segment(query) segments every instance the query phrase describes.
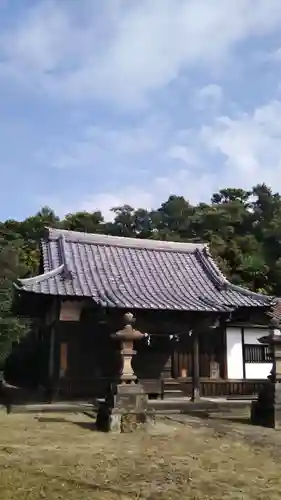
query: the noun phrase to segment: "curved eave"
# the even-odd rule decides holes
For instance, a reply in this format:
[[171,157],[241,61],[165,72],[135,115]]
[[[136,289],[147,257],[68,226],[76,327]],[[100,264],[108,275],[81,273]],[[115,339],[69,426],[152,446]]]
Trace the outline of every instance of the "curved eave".
[[13,284],[15,288],[19,291],[24,291],[34,293],[42,293],[41,290],[37,290],[37,285],[38,285],[43,282],[60,275],[64,272],[64,263],[60,266],[50,271],[34,277],[27,278],[21,279],[17,279]]
[[120,293],[120,290],[111,289],[110,291],[101,295],[99,294],[92,296],[93,300],[102,307],[115,308],[125,308],[167,311],[214,313],[228,313],[233,311],[233,307],[226,305],[216,303],[205,297],[199,297],[191,294],[183,295],[185,294],[177,295],[176,290],[173,294],[165,294],[159,301],[159,296],[147,293],[134,297],[125,290]]
[[[237,307],[269,307],[275,304],[276,298],[271,296],[256,292],[250,290],[241,286],[231,283],[222,272],[211,255],[208,246],[202,251],[198,253],[199,258],[203,266],[213,281],[216,287],[223,293],[223,291],[227,292],[228,291],[233,292],[238,295],[237,299],[238,299]],[[243,304],[239,305],[239,296],[241,296],[248,299],[248,303]]]
[[275,302],[276,298],[272,296],[268,296],[261,293],[255,292],[237,285],[232,284],[232,283],[227,281],[227,282],[226,286],[230,289],[241,294],[242,295],[252,298],[254,300],[259,301],[261,305],[267,306],[271,306],[275,304]]

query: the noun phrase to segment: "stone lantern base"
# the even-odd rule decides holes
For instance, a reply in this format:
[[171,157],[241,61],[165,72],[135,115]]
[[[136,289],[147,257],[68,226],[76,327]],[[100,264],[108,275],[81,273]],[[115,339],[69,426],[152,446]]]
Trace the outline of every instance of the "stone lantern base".
[[154,413],[148,411],[148,397],[140,384],[118,384],[116,393],[112,398],[108,398],[105,402],[100,405],[98,412],[96,423],[97,430],[108,432],[126,433],[133,432],[140,428],[147,429],[147,427],[155,422],[155,418]]
[[270,353],[273,363],[272,369],[267,381],[264,384],[258,395],[258,400],[252,403],[251,414],[251,420],[253,424],[271,427],[277,430],[281,430],[281,333],[280,326],[277,320],[273,317],[270,321],[271,327],[270,333],[266,336],[259,338],[259,343],[270,346]]
[[263,386],[258,395],[257,401],[252,401],[251,412],[251,420],[252,424],[257,425],[273,428],[277,430],[281,430],[281,385],[279,382],[275,382],[268,380]]

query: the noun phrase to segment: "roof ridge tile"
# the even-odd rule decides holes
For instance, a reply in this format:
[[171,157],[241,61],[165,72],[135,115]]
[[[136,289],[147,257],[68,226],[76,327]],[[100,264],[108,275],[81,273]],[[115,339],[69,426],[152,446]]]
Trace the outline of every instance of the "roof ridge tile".
[[62,229],[46,228],[46,233],[45,240],[52,241],[62,238],[67,242],[87,244],[100,245],[137,249],[162,251],[175,252],[192,253],[198,250],[202,250],[207,247],[207,243],[179,242],[163,240],[146,239],[129,237],[106,235],[108,234],[94,233],[89,233]]

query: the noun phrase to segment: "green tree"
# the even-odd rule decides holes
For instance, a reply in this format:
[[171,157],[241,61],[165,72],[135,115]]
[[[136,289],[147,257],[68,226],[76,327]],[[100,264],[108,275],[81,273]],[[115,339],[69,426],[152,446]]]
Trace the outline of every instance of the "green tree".
[[100,211],[92,212],[91,213],[84,211],[72,213],[66,215],[64,219],[61,222],[60,226],[65,229],[84,232],[89,233],[95,233],[100,232],[103,226],[104,220],[102,215]]
[[150,212],[145,209],[139,208],[140,209],[135,209],[129,205],[123,205],[125,206],[113,207],[112,211],[114,214],[114,221],[106,224],[106,232],[112,235],[128,237],[150,238],[152,236],[154,228],[153,223]]
[[253,195],[254,199],[251,205],[253,222],[252,227],[252,233],[259,243],[265,261],[268,269],[267,278],[267,289],[270,293],[281,294],[281,211],[281,197],[279,193],[273,193],[271,189],[264,184],[259,184],[253,188]]
[[12,311],[13,291],[13,283],[19,275],[25,274],[27,270],[21,263],[20,260],[21,249],[19,245],[19,241],[11,243],[12,242],[6,242],[1,237],[0,244],[0,367],[2,367],[4,362],[12,347],[12,343],[20,339],[28,331],[28,327],[27,323],[14,316]]

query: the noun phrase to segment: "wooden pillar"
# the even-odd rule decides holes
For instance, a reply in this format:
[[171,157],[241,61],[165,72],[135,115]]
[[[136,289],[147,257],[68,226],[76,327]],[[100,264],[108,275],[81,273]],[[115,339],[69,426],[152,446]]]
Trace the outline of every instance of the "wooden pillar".
[[54,377],[54,370],[55,362],[54,358],[55,348],[55,331],[54,326],[51,326],[50,331],[50,335],[49,354],[49,368],[48,370],[49,380],[52,380]]
[[245,354],[245,340],[244,329],[242,326],[241,330],[241,334],[242,350],[243,369],[243,378],[245,381],[246,377],[246,371]]
[[53,401],[54,395],[55,372],[55,326],[54,324],[50,326],[49,349],[48,370],[48,400],[50,403]]
[[60,345],[60,356],[59,371],[59,375],[60,379],[64,377],[66,373],[68,366],[68,346],[67,342],[62,342]]
[[44,323],[45,323],[47,330],[49,334],[48,336],[49,346],[48,352],[47,381],[47,398],[50,403],[53,401],[57,387],[58,378],[58,374],[57,365],[58,365],[56,344],[57,331],[60,309],[60,302],[58,299],[54,299],[47,310]]
[[227,333],[225,325],[224,325],[222,333],[222,344],[223,348],[222,363],[222,375],[224,380],[226,380],[228,377],[228,369],[227,350]]
[[192,330],[193,348],[193,370],[192,391],[192,401],[198,401],[200,398],[200,373],[199,346],[199,337],[197,329]]

